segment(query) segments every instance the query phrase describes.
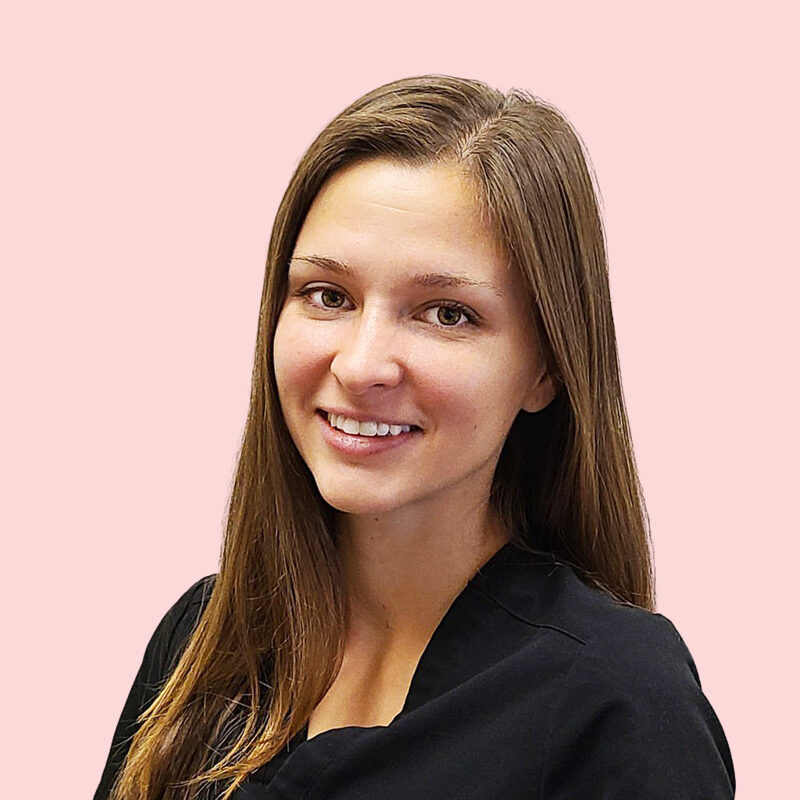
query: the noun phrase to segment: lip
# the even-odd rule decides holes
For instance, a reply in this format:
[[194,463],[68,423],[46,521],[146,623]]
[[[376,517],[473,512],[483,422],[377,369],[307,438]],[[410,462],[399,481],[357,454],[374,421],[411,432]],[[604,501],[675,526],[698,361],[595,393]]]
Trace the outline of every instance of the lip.
[[413,430],[396,435],[374,436],[351,435],[332,427],[328,421],[324,411],[320,410],[315,416],[318,418],[323,439],[332,447],[340,452],[348,455],[361,456],[374,455],[399,448],[409,444],[415,439],[423,434],[421,430]]
[[366,422],[370,421],[383,422],[390,425],[408,425],[415,429],[421,430],[419,426],[413,424],[408,422],[401,422],[389,421],[380,415],[374,416],[368,416],[360,413],[342,409],[328,407],[326,408],[319,408],[318,412],[326,415],[330,413],[346,417],[361,422]]

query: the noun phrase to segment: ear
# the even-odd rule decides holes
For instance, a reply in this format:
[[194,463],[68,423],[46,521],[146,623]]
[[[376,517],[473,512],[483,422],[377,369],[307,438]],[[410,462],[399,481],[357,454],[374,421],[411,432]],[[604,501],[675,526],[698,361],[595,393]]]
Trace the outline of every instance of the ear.
[[546,366],[543,366],[538,378],[526,396],[525,401],[522,407],[525,411],[532,413],[538,412],[547,406],[554,398],[557,392],[557,385],[555,380],[551,373],[547,371]]

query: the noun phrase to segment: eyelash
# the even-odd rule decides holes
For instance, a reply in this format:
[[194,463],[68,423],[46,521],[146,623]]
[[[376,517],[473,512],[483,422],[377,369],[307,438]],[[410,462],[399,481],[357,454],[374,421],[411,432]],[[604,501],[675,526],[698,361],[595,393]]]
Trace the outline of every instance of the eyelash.
[[[467,307],[462,304],[455,301],[437,301],[426,308],[425,310],[442,306],[461,312],[467,321],[465,325],[442,325],[440,324],[433,326],[445,330],[450,329],[457,330],[465,327],[478,325],[478,317]],[[295,296],[301,297],[307,302],[311,303],[309,295],[316,292],[330,291],[344,295],[340,290],[325,286],[321,287],[315,286],[299,290],[295,292]],[[336,311],[341,309],[313,304],[315,308],[330,311]]]

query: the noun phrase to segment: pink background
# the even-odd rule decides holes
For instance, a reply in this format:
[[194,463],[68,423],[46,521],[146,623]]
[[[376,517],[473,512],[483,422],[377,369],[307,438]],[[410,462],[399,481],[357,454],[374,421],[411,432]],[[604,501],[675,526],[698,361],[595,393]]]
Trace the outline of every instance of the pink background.
[[4,10],[0,38],[3,83],[2,220],[3,468],[6,619],[12,634],[3,662],[4,718],[14,752],[3,785],[8,797],[28,797],[31,787],[56,786],[64,800],[91,797],[100,775],[115,724],[149,637],[164,612],[193,581],[216,570],[224,513],[246,411],[267,240],[278,202],[299,156],[321,128],[356,96],[389,80],[431,71],[480,78],[504,90],[516,85],[552,102],[568,116],[586,143],[600,183],[609,245],[613,298],[625,392],[655,540],[659,610],[675,623],[695,657],[704,689],[728,734],[741,798],[787,796],[796,767],[796,488],[797,144],[795,43],[787,4],[672,3],[658,6],[636,3],[491,4],[485,7],[413,1],[401,4],[289,4],[291,11],[268,10],[266,3],[18,3]]

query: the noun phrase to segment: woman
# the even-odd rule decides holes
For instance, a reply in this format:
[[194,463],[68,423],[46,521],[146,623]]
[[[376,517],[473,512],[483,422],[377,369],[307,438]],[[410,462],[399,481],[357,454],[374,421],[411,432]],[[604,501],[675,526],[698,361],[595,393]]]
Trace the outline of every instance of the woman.
[[556,109],[520,91],[504,95],[477,81],[428,76],[394,82],[365,95],[329,123],[303,157],[279,206],[268,253],[248,420],[238,464],[219,573],[194,584],[158,624],[122,714],[96,799],[221,798],[731,798],[736,784],[729,748],[684,642],[667,618],[656,614],[645,508],[637,478],[620,381],[601,218],[578,136]]

